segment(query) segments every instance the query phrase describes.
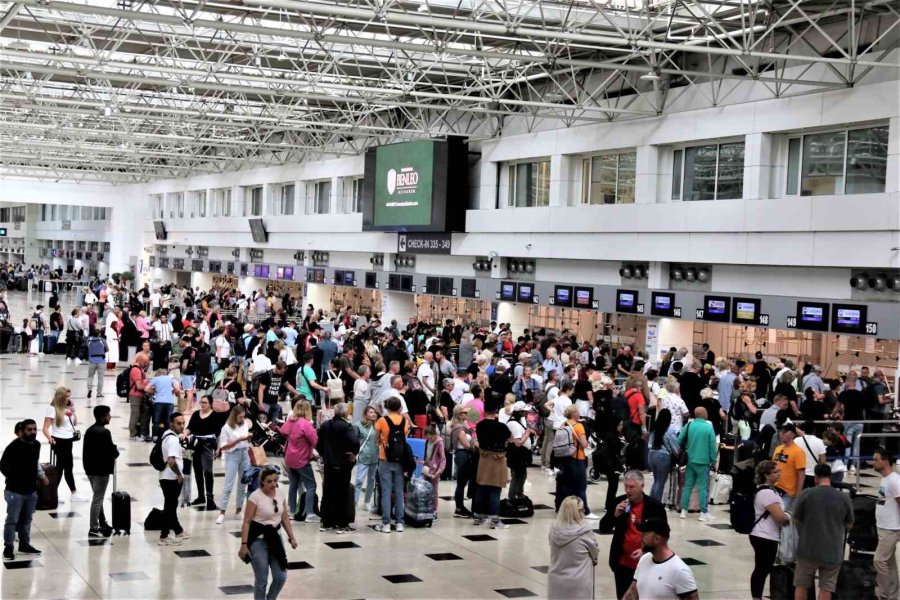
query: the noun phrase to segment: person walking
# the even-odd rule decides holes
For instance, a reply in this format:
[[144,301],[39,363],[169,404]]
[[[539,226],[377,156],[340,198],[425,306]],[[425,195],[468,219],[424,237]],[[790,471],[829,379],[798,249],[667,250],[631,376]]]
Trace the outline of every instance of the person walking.
[[673,464],[681,451],[678,444],[677,437],[671,430],[672,413],[664,407],[657,415],[652,426],[652,431],[648,440],[648,459],[649,467],[653,475],[653,482],[650,495],[657,500],[662,501],[665,485]]
[[42,552],[31,545],[31,525],[37,502],[37,486],[38,482],[45,486],[51,485],[40,464],[40,444],[37,440],[37,423],[31,419],[26,419],[17,424],[16,438],[8,444],[0,458],[0,472],[5,478],[4,498],[6,505],[6,515],[3,534],[3,560],[15,560],[14,539],[18,535],[18,550],[20,554],[39,556]]
[[849,496],[831,486],[831,467],[826,464],[816,464],[815,471],[816,486],[803,491],[794,503],[790,511],[792,521],[797,525],[799,534],[793,583],[795,587],[795,600],[807,600],[808,588],[812,588],[818,572],[819,600],[830,600],[836,588],[838,576],[843,562],[845,537],[854,520],[853,508]]
[[547,574],[547,596],[549,600],[587,600],[594,598],[594,570],[598,561],[599,547],[596,535],[590,526],[584,522],[584,506],[582,500],[576,496],[570,496],[562,501],[556,519],[549,532],[550,552],[550,563]]
[[[109,348],[106,341],[100,337],[96,329],[91,329],[88,337],[86,341],[87,349],[88,370],[87,381],[87,398],[90,399],[95,389],[97,399],[103,398],[103,380],[106,358]],[[92,380],[95,380],[95,384],[92,390]]]
[[641,550],[645,552],[638,562],[634,575],[634,580],[624,595],[624,600],[699,600],[699,595],[696,580],[689,566],[671,550],[668,543],[671,533],[670,527],[664,519],[653,518],[635,526],[641,535]]
[[894,469],[894,456],[882,447],[874,451],[873,466],[882,477],[876,509],[876,524],[878,535],[878,545],[875,552],[874,561],[876,572],[876,595],[879,600],[894,599],[900,597],[900,582],[898,582],[898,572],[896,552],[898,542],[900,542],[900,475]]
[[320,530],[325,531],[333,529],[339,534],[353,533],[357,530],[350,525],[348,510],[350,503],[350,481],[352,469],[356,461],[360,446],[357,431],[349,421],[348,406],[346,402],[339,402],[334,407],[334,417],[322,424],[319,430],[319,438],[316,447],[324,462],[322,507],[321,514],[322,519]]
[[642,472],[635,470],[628,470],[623,477],[625,494],[616,498],[614,514],[614,531],[609,553],[609,565],[614,575],[617,599],[621,600],[632,585],[639,560],[643,554],[641,533],[637,526],[651,519],[660,519],[666,521],[666,509],[660,502],[644,493],[644,478]]
[[713,426],[707,419],[707,410],[702,407],[697,407],[694,411],[695,418],[684,427],[677,439],[678,444],[687,454],[684,489],[682,493],[680,518],[686,519],[692,490],[695,486],[698,491],[698,498],[701,512],[699,520],[704,521],[712,520],[712,516],[708,511],[708,485],[710,468],[715,465],[717,454],[716,438]]
[[763,460],[757,466],[755,472],[757,488],[754,498],[755,523],[748,537],[754,552],[754,568],[750,578],[751,595],[754,600],[762,600],[766,580],[772,572],[778,549],[782,527],[790,522],[789,516],[785,513],[781,495],[775,487],[782,473],[773,461]]
[[[286,582],[288,563],[280,529],[284,530],[293,549],[297,548],[298,544],[290,524],[288,509],[283,490],[278,487],[279,471],[272,467],[264,467],[259,474],[259,488],[249,496],[241,530],[241,544],[238,555],[241,560],[250,560],[254,574],[254,600],[275,600]],[[272,576],[271,584],[268,580],[270,571]]]
[[111,433],[106,426],[111,422],[111,411],[109,406],[101,405],[93,408],[95,423],[85,431],[82,451],[84,468],[93,492],[93,496],[90,509],[89,537],[108,537],[112,532],[112,528],[106,520],[103,509],[103,505],[110,476],[115,472],[115,462],[119,455],[119,451],[112,439]]
[[241,481],[244,471],[250,467],[249,452],[251,436],[250,423],[246,416],[246,411],[242,406],[236,405],[231,411],[225,425],[222,429],[219,436],[219,451],[225,460],[225,482],[219,507],[220,513],[215,522],[217,525],[225,523],[225,515],[232,490],[237,484],[236,515],[240,515],[244,502],[246,487]]
[[[306,400],[301,398],[294,403],[292,410],[287,419],[279,428],[280,433],[287,439],[283,463],[289,479],[288,506],[294,520],[303,520],[309,523],[319,523],[321,518],[314,511],[316,491],[317,487],[313,468],[311,462],[318,439],[318,435],[311,422],[312,414],[310,403]],[[305,506],[301,508],[297,505],[301,487],[305,496]]]
[[71,502],[86,502],[90,499],[77,492],[73,469],[73,445],[76,440],[77,417],[71,397],[71,390],[65,386],[57,387],[50,405],[46,409],[42,432],[51,444],[51,452],[55,455],[58,472],[58,476],[54,484],[58,488],[64,477],[71,492]]
[[213,470],[216,453],[217,441],[230,413],[226,412],[216,412],[212,410],[210,397],[202,396],[199,402],[199,409],[192,413],[185,431],[185,436],[193,436],[196,443],[194,448],[192,466],[197,487],[197,497],[191,502],[192,506],[206,506],[206,510],[216,510],[216,506],[214,498],[214,479]]
[[362,494],[364,480],[365,482],[365,492],[364,501],[367,508],[371,514],[377,514],[376,508],[373,502],[378,464],[378,445],[374,424],[378,417],[376,410],[372,406],[367,406],[362,411],[359,421],[354,424],[360,443],[360,448],[356,464],[355,489],[355,500],[357,504]]
[[[159,473],[159,483],[164,497],[163,520],[158,545],[163,546],[179,545],[191,537],[189,533],[183,529],[178,519],[177,510],[184,481],[183,468],[184,457],[180,437],[185,428],[185,417],[180,413],[176,412],[171,415],[169,430],[164,433],[160,441],[162,456],[166,464],[164,469]],[[175,534],[170,537],[169,532]]]

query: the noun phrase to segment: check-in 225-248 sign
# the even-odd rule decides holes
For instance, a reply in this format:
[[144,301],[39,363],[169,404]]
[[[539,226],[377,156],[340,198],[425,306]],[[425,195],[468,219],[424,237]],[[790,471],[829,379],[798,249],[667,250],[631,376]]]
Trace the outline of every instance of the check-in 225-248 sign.
[[398,233],[398,253],[439,254],[444,254],[449,255],[451,252],[451,234],[447,233]]

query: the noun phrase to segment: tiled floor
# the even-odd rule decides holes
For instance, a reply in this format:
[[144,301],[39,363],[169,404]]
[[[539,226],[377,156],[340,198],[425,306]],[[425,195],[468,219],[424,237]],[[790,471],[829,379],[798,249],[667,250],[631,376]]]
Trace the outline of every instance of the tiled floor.
[[[153,506],[162,507],[162,498],[153,469],[148,467],[149,444],[127,441],[128,406],[115,396],[113,373],[105,377],[105,402],[113,408],[112,436],[123,451],[119,463],[119,487],[139,499],[132,504],[132,535],[115,537],[103,543],[88,544],[88,503],[69,503],[69,491],[60,491],[63,502],[57,511],[36,513],[33,529],[33,545],[43,550],[43,557],[22,557],[0,569],[0,598],[28,598],[113,598],[117,599],[251,597],[252,570],[237,557],[239,523],[231,513],[223,526],[214,525],[215,513],[180,509],[180,520],[193,537],[177,548],[156,546],[157,534],[143,531],[143,519]],[[549,505],[539,506],[534,518],[505,530],[491,531],[474,527],[471,521],[452,518],[452,502],[441,500],[438,519],[432,527],[385,534],[369,530],[366,511],[357,510],[357,532],[350,537],[318,532],[316,525],[294,524],[299,548],[287,551],[291,567],[281,598],[460,598],[517,598],[546,595],[546,567],[549,563],[548,530],[555,516]],[[703,598],[749,598],[749,572],[753,554],[744,535],[699,523],[695,517],[682,521],[671,512],[672,546],[682,558],[690,558]],[[13,423],[26,415],[38,420],[56,385],[71,385],[81,423],[88,423],[90,411],[84,387],[85,366],[66,365],[60,356],[35,357],[0,355],[0,423],[5,441],[11,439]],[[597,599],[611,598],[615,586],[606,564],[610,535],[600,538],[601,556],[595,579]],[[535,469],[529,471],[528,495],[545,502],[551,489],[548,478]],[[20,292],[10,294],[13,319],[21,317],[36,299],[27,302]],[[588,488],[591,506],[601,506],[606,492],[605,481]],[[88,491],[80,460],[76,460],[76,478],[80,489]],[[729,519],[722,506],[711,508],[719,526]],[[452,482],[441,482],[442,497],[452,493]],[[45,443],[42,458],[46,461],[50,453]],[[216,490],[221,490],[221,479],[216,479]]]

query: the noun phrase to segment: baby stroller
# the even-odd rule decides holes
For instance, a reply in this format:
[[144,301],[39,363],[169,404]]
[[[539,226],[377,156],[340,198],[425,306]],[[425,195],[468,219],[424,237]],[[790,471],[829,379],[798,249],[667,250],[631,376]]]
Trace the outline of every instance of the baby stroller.
[[265,465],[263,466],[251,466],[244,471],[241,478],[241,483],[247,485],[247,496],[259,488],[259,474],[264,469],[274,469],[280,477],[281,473],[281,469],[276,465]]

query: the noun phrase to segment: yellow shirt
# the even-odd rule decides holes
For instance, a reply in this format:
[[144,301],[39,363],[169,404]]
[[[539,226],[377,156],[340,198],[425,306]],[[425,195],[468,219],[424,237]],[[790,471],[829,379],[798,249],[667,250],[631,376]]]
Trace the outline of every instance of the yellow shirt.
[[802,487],[803,481],[803,475],[798,475],[798,470],[802,472],[806,467],[806,453],[795,443],[786,448],[783,444],[777,446],[773,455],[773,460],[776,464],[781,474],[780,480],[775,486],[791,497],[796,497],[799,493]]

